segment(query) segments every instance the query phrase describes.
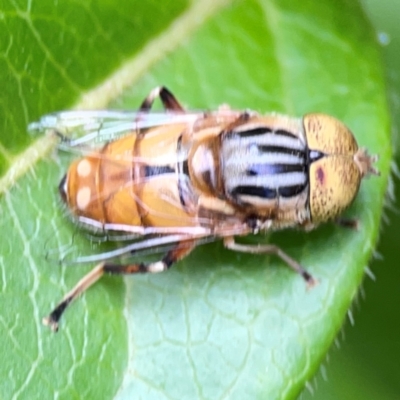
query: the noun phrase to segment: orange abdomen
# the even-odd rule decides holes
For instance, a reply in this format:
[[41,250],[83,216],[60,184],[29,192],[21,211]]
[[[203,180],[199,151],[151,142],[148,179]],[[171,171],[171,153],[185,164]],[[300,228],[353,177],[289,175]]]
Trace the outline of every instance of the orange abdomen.
[[[180,124],[169,127],[161,127],[150,130],[144,135],[131,134],[115,141],[108,143],[98,151],[72,163],[60,187],[61,194],[73,215],[84,220],[85,224],[90,220],[95,221],[94,226],[109,224],[137,226],[173,227],[197,225],[195,204],[188,205],[183,199],[182,185],[185,184],[185,199],[188,199],[187,177],[179,171],[181,164],[185,162],[185,154],[177,152],[177,142],[185,126]],[[189,196],[192,202],[197,196],[192,192]],[[191,186],[188,191],[194,191]]]

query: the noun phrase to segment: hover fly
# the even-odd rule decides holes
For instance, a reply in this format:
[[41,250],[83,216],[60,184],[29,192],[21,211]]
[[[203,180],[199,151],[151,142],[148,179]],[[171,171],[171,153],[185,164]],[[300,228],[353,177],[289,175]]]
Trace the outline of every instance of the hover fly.
[[[313,277],[296,261],[275,245],[243,245],[235,242],[235,237],[289,228],[313,229],[321,223],[337,219],[352,202],[364,177],[379,173],[373,166],[378,156],[369,156],[366,150],[359,148],[353,135],[347,127],[335,118],[322,114],[308,114],[299,119],[277,114],[261,115],[255,112],[230,110],[227,106],[211,112],[187,112],[170,91],[163,87],[157,87],[147,96],[137,112],[103,111],[67,111],[43,116],[40,121],[30,125],[31,130],[50,131],[60,137],[60,147],[80,153],[82,157],[71,164],[59,187],[60,195],[72,218],[87,229],[107,235],[111,233],[124,233],[133,239],[124,246],[98,257],[99,262],[64,298],[43,322],[57,331],[60,317],[72,301],[105,274],[159,273],[166,270],[190,253],[199,243],[209,240],[222,239],[226,248],[240,252],[277,255],[310,285],[315,282]],[[119,264],[114,261],[116,256],[169,245],[165,255],[156,262]],[[166,110],[160,113],[149,112],[158,97]]]

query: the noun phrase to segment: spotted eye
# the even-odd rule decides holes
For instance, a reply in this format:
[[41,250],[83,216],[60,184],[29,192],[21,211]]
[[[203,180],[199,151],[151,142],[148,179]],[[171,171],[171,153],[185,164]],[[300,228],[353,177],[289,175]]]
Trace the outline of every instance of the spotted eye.
[[362,178],[369,174],[378,174],[372,165],[376,161],[376,157],[368,155],[365,150],[359,149],[356,141],[352,133],[344,124],[332,117],[321,114],[309,114],[304,117],[304,124],[308,145],[310,149],[310,155],[321,153],[321,157],[315,157],[312,161],[309,172],[310,178],[310,209],[313,222],[317,223],[338,217],[352,202],[357,194]]

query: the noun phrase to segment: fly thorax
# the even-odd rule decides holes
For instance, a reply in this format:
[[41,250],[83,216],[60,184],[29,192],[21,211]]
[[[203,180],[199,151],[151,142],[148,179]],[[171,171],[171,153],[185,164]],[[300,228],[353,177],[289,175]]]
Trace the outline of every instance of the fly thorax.
[[221,147],[222,173],[225,194],[230,201],[241,207],[252,209],[259,215],[266,215],[274,219],[285,220],[296,222],[307,217],[308,213],[307,205],[309,185],[308,172],[309,156],[305,140],[301,131],[293,133],[287,130],[266,126],[258,126],[243,130],[234,130],[227,132],[222,141]]

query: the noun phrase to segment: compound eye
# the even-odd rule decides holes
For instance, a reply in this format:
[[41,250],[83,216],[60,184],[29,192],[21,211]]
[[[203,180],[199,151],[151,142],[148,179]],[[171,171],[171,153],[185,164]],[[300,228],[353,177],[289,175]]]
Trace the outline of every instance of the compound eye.
[[63,178],[62,178],[58,187],[59,193],[64,203],[67,203],[67,174],[65,174]]
[[326,155],[339,156],[348,156],[353,157],[358,149],[357,143],[351,131],[340,121],[333,117],[322,114],[308,114],[304,116],[304,127],[306,135],[308,147],[313,150],[321,152]]
[[351,157],[332,156],[328,157],[324,157],[310,165],[310,209],[313,222],[318,223],[327,221],[338,217],[353,201],[358,191],[362,177],[359,169]]
[[322,114],[309,114],[304,117],[304,127],[309,148],[311,165],[309,170],[310,186],[310,209],[313,222],[318,223],[327,221],[338,217],[352,202],[358,191],[362,177],[372,170],[372,164],[374,160],[363,151],[358,149],[358,145],[352,133],[345,125],[335,118]]

